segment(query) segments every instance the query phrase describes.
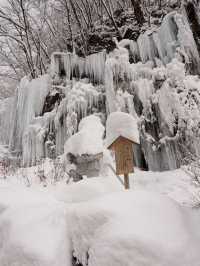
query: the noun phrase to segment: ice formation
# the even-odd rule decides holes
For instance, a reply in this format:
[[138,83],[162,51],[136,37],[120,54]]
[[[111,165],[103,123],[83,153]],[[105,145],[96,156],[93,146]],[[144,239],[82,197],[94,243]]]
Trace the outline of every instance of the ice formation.
[[14,99],[12,98],[6,98],[8,99],[4,99],[0,100],[0,144],[7,145],[9,144],[10,135],[9,132],[11,127],[12,121],[12,114],[11,110],[13,109],[13,105]]
[[28,77],[24,77],[21,81],[17,89],[14,101],[13,107],[14,107],[13,111],[13,115],[11,131],[10,146],[11,150],[22,151],[22,147],[23,135],[27,127],[32,121],[36,117],[41,115],[45,99],[49,91],[49,77],[47,74],[36,79],[29,81]]
[[[0,134],[0,141],[5,144],[9,143],[10,149],[22,155],[24,165],[32,165],[45,156],[54,158],[64,152],[64,143],[77,132],[79,123],[81,119],[94,113],[101,113],[105,119],[110,113],[119,111],[130,114],[134,121],[138,121],[140,139],[140,143],[149,169],[158,171],[179,168],[187,150],[197,155],[200,155],[200,147],[198,142],[200,117],[199,93],[199,78],[190,74],[200,73],[200,61],[197,44],[197,38],[192,33],[193,27],[189,25],[191,15],[184,11],[182,15],[176,12],[172,12],[165,16],[161,26],[145,32],[140,35],[137,41],[124,39],[116,43],[116,48],[108,54],[104,51],[83,58],[73,53],[56,52],[52,54],[51,63],[51,75],[45,75],[31,81],[26,77],[22,79],[13,102],[13,117],[10,119],[11,113],[5,110],[11,109],[8,103],[1,104],[0,119],[0,125],[6,125]],[[11,138],[6,134],[7,128],[11,127]],[[12,120],[11,126],[7,124],[6,120]]]
[[[23,165],[35,165],[42,157],[48,157],[50,153],[54,152],[54,156],[64,153],[64,142],[77,131],[79,121],[84,117],[104,107],[104,97],[102,93],[102,84],[95,87],[86,79],[79,81],[72,81],[68,80],[66,86],[56,86],[51,83],[51,79],[49,75],[45,75],[31,81],[27,76],[22,79],[17,89],[14,99],[9,99],[1,101],[0,120],[1,129],[0,136],[0,143],[9,145],[10,150],[18,154],[22,155],[22,159]],[[85,65],[87,65],[87,73],[90,73],[94,79],[98,79],[99,84],[103,74],[100,69],[100,65],[103,64],[103,52],[99,57],[102,61],[96,63],[98,55],[92,56],[86,60]],[[57,62],[59,57],[53,56],[54,64],[54,71],[56,71]],[[51,99],[56,98],[58,94],[60,102],[56,102],[51,106]],[[69,72],[71,68],[65,64],[70,56],[65,54],[65,58],[64,63]],[[45,112],[45,102],[50,99],[50,101],[47,105],[51,108]],[[68,74],[69,79],[72,74]],[[10,136],[8,133],[10,130]]]
[[75,77],[80,79],[86,75],[89,79],[98,83],[102,83],[104,80],[104,69],[106,57],[106,53],[107,52],[103,51],[98,53],[90,55],[85,58],[78,57],[77,55],[70,53],[62,53],[56,52],[52,54],[51,61],[51,74],[52,76],[57,75],[65,75],[68,80],[72,77]]
[[149,60],[153,61],[155,65],[157,65],[156,58],[159,58],[163,64],[167,64],[176,56],[181,57],[183,61],[187,64],[188,68],[195,73],[200,73],[200,60],[199,55],[195,41],[192,32],[185,16],[181,15],[176,12],[172,12],[165,16],[161,26],[158,30],[154,30],[148,31],[143,34],[142,33],[138,39],[138,43],[140,55],[141,59],[143,63],[149,61]]
[[93,113],[96,110],[100,110],[102,106],[100,106],[103,102],[103,97],[101,91],[101,86],[94,87],[91,83],[87,83],[87,81],[78,81],[73,84],[71,89],[67,92],[65,97],[58,108],[55,118],[56,142],[56,148],[57,154],[62,154],[64,150],[64,144],[69,137],[75,133],[76,133],[78,124],[81,119],[82,118]]

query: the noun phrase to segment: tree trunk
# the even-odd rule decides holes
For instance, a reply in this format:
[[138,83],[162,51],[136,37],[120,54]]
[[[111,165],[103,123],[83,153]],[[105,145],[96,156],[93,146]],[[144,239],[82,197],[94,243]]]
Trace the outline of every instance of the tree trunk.
[[141,26],[145,21],[143,13],[141,6],[141,1],[139,0],[131,0],[131,2],[133,6],[136,19],[139,25]]

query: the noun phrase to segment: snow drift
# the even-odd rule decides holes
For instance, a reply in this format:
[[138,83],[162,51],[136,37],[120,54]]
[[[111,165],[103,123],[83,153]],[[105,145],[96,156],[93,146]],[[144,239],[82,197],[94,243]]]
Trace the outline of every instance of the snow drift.
[[146,265],[151,266],[159,265],[160,266],[179,266],[198,265],[200,258],[198,248],[200,241],[195,232],[195,228],[188,210],[182,208],[173,201],[164,196],[153,193],[142,191],[135,191],[133,192],[127,192],[115,193],[95,201],[77,205],[71,209],[69,217],[69,224],[74,224],[70,229],[74,254],[83,265],[96,266],[103,266],[107,265],[124,266],[133,265],[142,266]]
[[63,205],[52,198],[38,192],[28,191],[24,188],[16,187],[1,187],[0,204],[0,265],[5,266],[9,265],[22,266],[71,266],[71,253],[66,221],[65,209]]

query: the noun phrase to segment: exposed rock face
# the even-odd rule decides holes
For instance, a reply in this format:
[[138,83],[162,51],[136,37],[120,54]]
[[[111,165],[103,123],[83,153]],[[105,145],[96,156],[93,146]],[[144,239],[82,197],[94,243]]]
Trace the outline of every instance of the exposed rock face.
[[59,105],[61,101],[65,96],[61,92],[57,91],[53,94],[49,93],[49,95],[47,95],[45,100],[42,112],[42,115],[47,112],[51,112],[55,107],[56,104]]
[[200,22],[199,11],[200,13],[199,4],[196,2],[198,1],[184,1],[184,10],[186,14],[188,20],[194,36],[195,42],[196,42],[199,53],[200,55]]
[[103,156],[103,154],[95,155],[90,155],[84,154],[86,155],[78,156],[76,159],[77,165],[77,172],[81,174],[81,175],[85,175],[88,177],[90,177],[99,176],[99,175],[101,168],[101,163]]

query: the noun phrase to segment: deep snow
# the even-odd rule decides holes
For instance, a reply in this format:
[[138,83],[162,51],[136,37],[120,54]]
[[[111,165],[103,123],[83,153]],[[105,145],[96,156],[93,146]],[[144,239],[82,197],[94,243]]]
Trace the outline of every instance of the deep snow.
[[75,255],[85,266],[88,259],[88,265],[102,266],[113,265],[130,265],[134,263],[138,266],[151,265],[166,266],[197,266],[200,259],[198,249],[200,242],[198,235],[199,213],[196,217],[195,211],[179,205],[195,206],[199,204],[198,197],[200,188],[182,169],[160,173],[146,172],[137,170],[130,178],[131,184],[131,191],[125,192],[123,186],[110,170],[105,177],[87,178],[79,182],[67,185],[65,180],[56,183],[47,182],[47,187],[43,187],[36,175],[35,177],[33,167],[26,170],[30,175],[31,187],[26,187],[22,177],[10,177],[5,180],[0,179],[0,266],[7,266],[70,266],[72,249]]
[[64,205],[55,200],[50,196],[19,186],[1,185],[0,188],[0,266],[70,266],[71,264],[70,245],[67,230],[67,223]]
[[189,265],[194,266],[198,265],[200,257],[199,251],[200,239],[196,232],[197,228],[192,225],[194,225],[193,218],[189,210],[181,208],[178,204],[166,197],[153,192],[141,191],[131,191],[127,192],[114,193],[99,199],[92,202],[82,203],[72,207],[69,218],[69,228],[75,255],[83,265],[96,266],[114,265],[117,266],[129,266],[133,265],[142,266],[153,266],[157,265],[162,266],[187,266]]

